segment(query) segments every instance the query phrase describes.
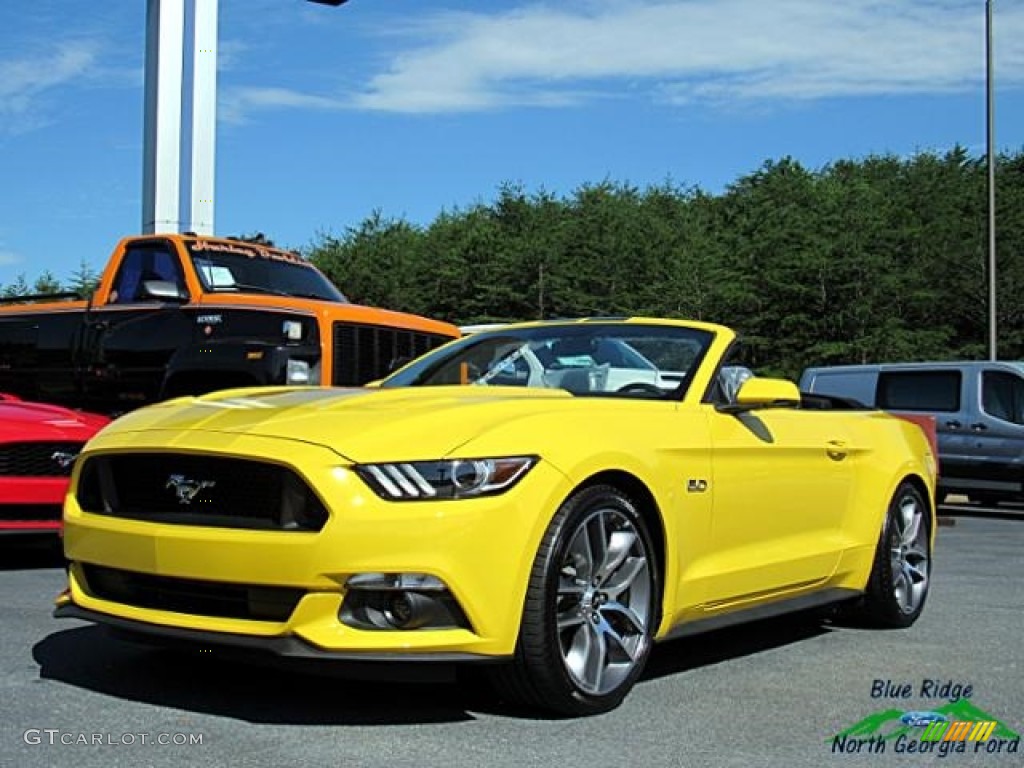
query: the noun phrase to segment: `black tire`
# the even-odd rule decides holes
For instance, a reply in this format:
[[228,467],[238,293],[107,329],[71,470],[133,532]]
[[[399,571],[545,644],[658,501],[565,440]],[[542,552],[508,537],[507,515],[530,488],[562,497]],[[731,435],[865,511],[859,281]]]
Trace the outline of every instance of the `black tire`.
[[660,601],[659,572],[649,532],[633,501],[615,487],[599,484],[574,493],[559,509],[544,535],[531,570],[514,661],[491,672],[498,691],[517,704],[570,716],[589,715],[608,711],[618,706],[638,679],[651,651]]
[[931,509],[920,491],[911,482],[904,482],[897,489],[889,505],[865,594],[852,605],[852,618],[871,626],[887,628],[905,628],[913,624],[922,613],[930,584],[931,558]]

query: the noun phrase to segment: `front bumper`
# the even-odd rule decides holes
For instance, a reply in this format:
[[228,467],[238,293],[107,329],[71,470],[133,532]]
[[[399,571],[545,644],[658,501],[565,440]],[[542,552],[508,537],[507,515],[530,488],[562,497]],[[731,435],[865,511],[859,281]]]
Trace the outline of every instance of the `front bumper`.
[[197,649],[206,650],[217,648],[235,651],[268,654],[285,658],[376,663],[404,663],[428,661],[440,664],[496,661],[502,658],[458,653],[425,655],[416,653],[390,652],[350,652],[320,649],[295,636],[262,637],[243,634],[184,629],[135,620],[124,619],[79,607],[68,599],[60,599],[52,614],[57,618],[72,618],[102,624],[140,638],[149,636],[159,643],[180,644]]
[[[160,523],[95,514],[81,509],[72,495],[65,506],[65,554],[71,562],[68,593],[55,613],[156,633],[227,645],[253,645],[283,655],[326,655],[349,659],[431,658],[437,660],[510,657],[514,651],[528,575],[548,519],[569,490],[567,479],[543,460],[514,488],[502,495],[469,500],[420,502],[386,502],[379,498],[328,449],[308,444],[253,436],[230,437],[231,455],[279,463],[281,455],[315,489],[329,511],[329,521],[317,532],[249,530]],[[444,583],[467,620],[465,628],[371,629],[345,624],[338,618],[347,595],[346,583],[352,575],[369,573],[415,573],[432,575]],[[206,608],[196,611],[145,606],[144,601],[112,599],[89,584],[89,570],[105,569],[180,582],[194,582],[229,589],[287,588],[299,594],[293,609],[281,617],[243,617]],[[196,432],[189,436],[189,452],[224,449],[225,436]]]

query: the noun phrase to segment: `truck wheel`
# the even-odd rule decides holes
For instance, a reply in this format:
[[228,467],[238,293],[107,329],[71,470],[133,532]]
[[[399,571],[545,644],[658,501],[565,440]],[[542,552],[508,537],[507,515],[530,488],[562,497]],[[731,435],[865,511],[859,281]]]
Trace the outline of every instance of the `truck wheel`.
[[647,527],[631,499],[611,486],[603,485],[582,489],[563,504],[549,526],[532,566],[514,662],[494,671],[493,678],[499,690],[517,703],[566,715],[587,715],[608,711],[618,706],[640,676],[651,650],[658,604],[657,573],[654,551]]
[[929,507],[921,493],[912,483],[904,482],[899,486],[890,503],[876,552],[872,571],[865,594],[854,606],[854,617],[865,623],[880,627],[901,628],[911,626],[922,612],[930,585],[931,551],[931,519]]

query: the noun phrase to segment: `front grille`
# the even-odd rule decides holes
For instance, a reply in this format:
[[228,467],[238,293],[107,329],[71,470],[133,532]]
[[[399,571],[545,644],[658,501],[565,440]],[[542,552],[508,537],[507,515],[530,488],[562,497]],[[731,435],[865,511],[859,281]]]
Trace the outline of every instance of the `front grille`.
[[194,615],[281,622],[286,622],[304,593],[303,589],[226,583],[165,577],[85,564],[83,568],[87,591],[97,598],[127,605]]
[[62,519],[62,506],[58,504],[20,504],[16,505],[6,504],[0,504],[0,521],[9,522],[19,521],[44,522],[58,521]]
[[452,339],[445,336],[389,327],[335,322],[333,329],[333,348],[334,358],[332,383],[337,386],[359,386],[383,377],[392,371],[397,364],[407,362]]
[[0,445],[0,476],[39,477],[53,477],[70,476],[74,460],[82,449],[82,442],[23,442]]
[[319,499],[296,473],[283,466],[258,461],[194,454],[142,453],[90,457],[83,467],[75,498],[82,509],[93,513],[172,524],[288,531],[319,531],[327,521],[327,511]]

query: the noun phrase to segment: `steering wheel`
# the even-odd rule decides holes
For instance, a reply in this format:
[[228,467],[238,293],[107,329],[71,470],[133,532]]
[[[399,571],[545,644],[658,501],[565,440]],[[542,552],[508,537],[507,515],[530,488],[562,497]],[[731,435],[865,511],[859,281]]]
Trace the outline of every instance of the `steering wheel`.
[[638,381],[625,384],[616,391],[619,393],[628,394],[637,393],[635,394],[655,395],[661,398],[665,394],[664,390],[653,384],[646,382]]

